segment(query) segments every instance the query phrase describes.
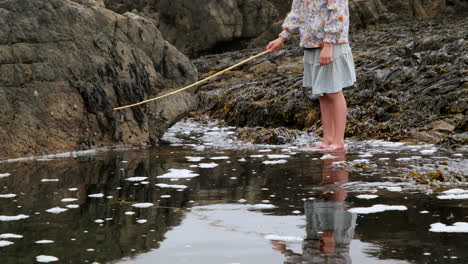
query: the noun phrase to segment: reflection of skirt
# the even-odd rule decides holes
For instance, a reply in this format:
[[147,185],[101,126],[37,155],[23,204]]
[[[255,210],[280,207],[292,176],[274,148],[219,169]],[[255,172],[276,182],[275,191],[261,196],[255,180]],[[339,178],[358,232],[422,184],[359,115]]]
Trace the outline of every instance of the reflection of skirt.
[[355,68],[351,48],[348,43],[344,44],[337,44],[333,46],[333,61],[330,65],[321,66],[319,62],[319,58],[322,48],[308,49],[304,49],[304,68],[303,87],[306,87],[307,95],[312,98],[329,93],[335,93],[341,91],[343,88],[351,86],[356,82],[356,77]]

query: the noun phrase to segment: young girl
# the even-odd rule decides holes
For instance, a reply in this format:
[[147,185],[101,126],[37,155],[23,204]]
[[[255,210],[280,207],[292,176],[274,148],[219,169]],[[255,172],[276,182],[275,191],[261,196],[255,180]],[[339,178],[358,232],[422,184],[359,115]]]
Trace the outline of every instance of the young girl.
[[327,150],[341,150],[345,148],[344,135],[347,117],[347,108],[342,89],[353,85],[356,81],[355,68],[351,49],[348,42],[349,22],[349,15],[348,0],[293,0],[291,11],[286,18],[283,24],[283,30],[277,39],[268,44],[267,49],[271,52],[277,51],[289,39],[292,34],[300,33],[300,44],[304,49],[304,69],[303,86],[307,89],[311,89],[313,97],[319,96],[322,123],[323,127],[323,142],[316,147]]

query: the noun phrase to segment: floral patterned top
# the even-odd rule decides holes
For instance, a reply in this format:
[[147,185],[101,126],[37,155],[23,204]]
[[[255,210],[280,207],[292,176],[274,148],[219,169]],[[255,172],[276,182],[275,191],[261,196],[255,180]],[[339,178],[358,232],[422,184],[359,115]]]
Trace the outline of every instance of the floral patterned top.
[[279,36],[289,39],[292,34],[300,33],[300,46],[307,48],[313,48],[320,47],[327,43],[335,44],[348,42],[349,26],[349,13],[348,0],[293,0],[291,11],[286,18],[283,24],[283,30]]

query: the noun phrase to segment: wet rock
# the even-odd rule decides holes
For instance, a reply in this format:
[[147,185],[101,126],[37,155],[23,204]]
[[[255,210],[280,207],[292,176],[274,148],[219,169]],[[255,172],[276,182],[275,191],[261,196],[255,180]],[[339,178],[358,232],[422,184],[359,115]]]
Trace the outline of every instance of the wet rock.
[[136,1],[124,1],[126,0],[110,1],[106,1],[106,7],[121,13],[135,9],[138,13],[151,18],[157,17],[157,24],[163,35],[168,41],[186,54],[194,56],[207,51],[220,49],[224,49],[228,46],[235,48],[239,48],[243,39],[251,39],[257,37],[270,27],[278,18],[278,13],[275,7],[269,1],[255,0],[223,0],[219,1],[209,0],[190,1],[180,0]]
[[141,147],[156,144],[166,129],[197,104],[197,98],[191,93],[182,93],[166,100],[122,111],[111,111],[115,107],[137,102],[191,82],[197,78],[197,71],[187,58],[164,40],[153,23],[132,13],[120,15],[109,10],[66,0],[36,0],[26,1],[14,0],[0,3],[0,117],[0,144],[0,159],[94,148],[118,146],[129,147]]
[[260,128],[249,128],[241,128],[237,130],[237,134],[238,139],[246,142],[250,142],[256,144],[285,144],[293,142],[297,136],[297,131],[292,130],[285,128],[276,128],[272,129]]
[[[465,132],[466,128],[461,117],[467,116],[466,103],[467,99],[466,86],[466,51],[468,44],[466,38],[468,25],[466,19],[456,17],[438,18],[423,20],[403,20],[396,22],[390,22],[384,26],[369,27],[366,31],[360,31],[351,35],[351,44],[353,49],[358,78],[357,84],[344,90],[347,99],[349,120],[346,135],[359,139],[378,138],[388,140],[407,140],[414,139],[443,144],[444,140]],[[289,127],[304,130],[310,129],[320,133],[319,111],[318,100],[308,98],[308,91],[302,88],[302,74],[301,63],[303,52],[301,48],[290,44],[285,49],[258,59],[236,70],[245,73],[215,80],[200,88],[203,111],[237,126]],[[232,65],[261,51],[254,49],[202,57],[194,61],[201,73],[214,72]],[[269,70],[261,73],[262,66],[254,67],[267,61],[277,66],[276,73]]]

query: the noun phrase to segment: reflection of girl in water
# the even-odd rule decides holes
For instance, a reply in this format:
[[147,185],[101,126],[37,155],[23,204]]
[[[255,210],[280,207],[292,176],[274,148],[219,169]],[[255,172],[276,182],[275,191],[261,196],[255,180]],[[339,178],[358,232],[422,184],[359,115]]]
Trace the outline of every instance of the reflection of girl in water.
[[345,160],[344,153],[333,153],[339,157],[332,159],[328,159],[323,162],[322,177],[322,184],[323,188],[319,199],[305,202],[305,211],[307,223],[306,227],[307,237],[304,241],[303,246],[303,254],[298,254],[286,248],[285,244],[278,241],[272,242],[275,250],[282,252],[287,258],[284,264],[315,263],[337,264],[352,263],[351,259],[349,255],[349,245],[353,237],[356,224],[356,215],[346,210],[345,201],[347,194],[346,189],[342,187],[342,184],[347,183],[349,174],[347,170],[343,168],[336,168],[331,166],[332,162]]

